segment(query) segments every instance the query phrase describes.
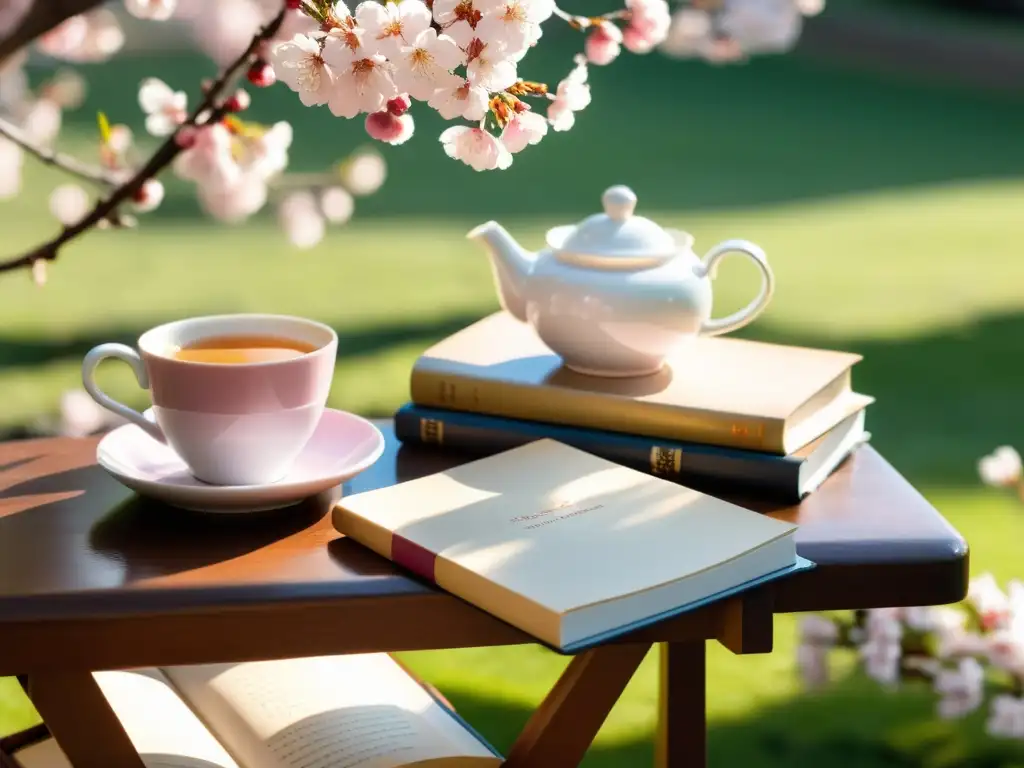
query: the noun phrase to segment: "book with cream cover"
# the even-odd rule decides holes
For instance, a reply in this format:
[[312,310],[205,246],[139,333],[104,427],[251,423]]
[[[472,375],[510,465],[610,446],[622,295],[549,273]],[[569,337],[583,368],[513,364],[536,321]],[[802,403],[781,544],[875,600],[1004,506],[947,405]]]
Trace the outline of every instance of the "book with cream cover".
[[794,537],[796,526],[648,474],[606,460],[554,440],[544,439],[439,473],[343,498],[334,509],[333,522],[340,532],[468,602],[529,633],[552,648],[571,653],[631,630],[813,565],[797,556]]
[[873,401],[871,397],[851,391],[851,369],[862,357],[851,353],[764,343],[729,337],[696,337],[660,372],[647,377],[611,378],[582,375],[562,366],[560,359],[545,346],[531,327],[500,311],[451,336],[426,351],[416,362],[411,373],[411,399],[416,405],[774,453],[785,456],[806,445]]
[[[387,654],[360,654],[227,664],[212,664],[93,673],[95,680],[146,768],[468,768],[499,766],[503,758]],[[71,768],[70,762],[51,737],[17,749],[13,756],[17,768]]]

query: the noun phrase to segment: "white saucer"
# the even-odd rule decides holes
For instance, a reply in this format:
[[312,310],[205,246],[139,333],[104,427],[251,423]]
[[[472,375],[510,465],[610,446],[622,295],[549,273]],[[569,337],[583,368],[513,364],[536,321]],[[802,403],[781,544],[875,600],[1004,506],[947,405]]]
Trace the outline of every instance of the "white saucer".
[[210,485],[194,478],[183,461],[167,446],[153,439],[140,428],[132,424],[119,427],[104,437],[97,447],[97,462],[121,483],[140,494],[183,509],[208,512],[231,513],[257,512],[288,506],[319,493],[336,487],[368,468],[381,456],[385,446],[384,436],[372,423],[358,416],[338,410],[326,409],[312,437],[295,463],[293,470],[280,481],[266,485],[226,486]]

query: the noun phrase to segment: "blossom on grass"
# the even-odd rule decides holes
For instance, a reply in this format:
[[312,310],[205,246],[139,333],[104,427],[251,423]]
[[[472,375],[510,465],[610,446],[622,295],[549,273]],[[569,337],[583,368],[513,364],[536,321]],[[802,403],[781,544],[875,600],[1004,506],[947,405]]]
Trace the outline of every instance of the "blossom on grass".
[[344,187],[354,196],[364,196],[375,193],[383,184],[387,175],[387,166],[382,154],[372,150],[363,150],[353,154],[339,169],[339,175]]

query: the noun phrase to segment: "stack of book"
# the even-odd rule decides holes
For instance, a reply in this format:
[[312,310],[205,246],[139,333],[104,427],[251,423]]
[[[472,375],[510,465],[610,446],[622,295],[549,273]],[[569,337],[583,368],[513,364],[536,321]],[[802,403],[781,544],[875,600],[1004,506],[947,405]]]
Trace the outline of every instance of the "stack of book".
[[488,456],[546,438],[565,443],[611,461],[711,493],[724,492],[795,502],[815,490],[867,436],[864,411],[874,399],[852,390],[852,369],[862,358],[852,353],[766,343],[728,337],[696,338],[660,372],[648,377],[617,379],[588,376],[570,371],[540,340],[531,327],[499,311],[431,347],[417,360],[411,375],[411,401],[395,413],[396,436],[405,444],[427,444],[478,456]]

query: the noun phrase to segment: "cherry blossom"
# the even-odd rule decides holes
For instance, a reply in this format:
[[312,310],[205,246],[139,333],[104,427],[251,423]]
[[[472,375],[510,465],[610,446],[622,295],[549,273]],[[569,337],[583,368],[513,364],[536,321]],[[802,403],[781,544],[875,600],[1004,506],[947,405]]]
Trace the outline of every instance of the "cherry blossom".
[[202,8],[191,20],[191,33],[200,48],[219,65],[225,64],[235,58],[244,50],[265,20],[258,0],[201,0]]
[[385,160],[378,152],[370,150],[364,150],[356,153],[343,163],[339,171],[340,177],[345,187],[352,195],[364,196],[375,193],[383,184],[387,175],[387,168]]
[[451,36],[459,45],[466,46],[475,36],[475,30],[483,15],[477,4],[480,0],[434,0],[432,10],[434,18],[447,35]]
[[174,13],[176,6],[176,0],[124,0],[125,7],[128,13],[138,18],[161,21],[171,18]]
[[169,136],[187,119],[187,94],[182,91],[175,92],[164,82],[156,78],[147,78],[140,86],[138,97],[140,106],[147,115],[145,128],[153,136]]
[[990,710],[990,716],[986,723],[986,730],[991,736],[1024,739],[1024,698],[1007,695],[1000,695],[993,698]]
[[384,56],[378,55],[365,55],[366,51],[361,49],[353,50],[339,38],[329,36],[324,45],[323,56],[334,72],[335,83],[328,100],[328,107],[335,116],[352,118],[359,114],[380,111],[397,92],[392,76],[392,67]]
[[550,0],[478,0],[478,5],[482,13],[482,17],[475,30],[476,36],[489,43],[500,43],[508,56],[513,59],[524,56],[530,46],[537,42],[541,35],[541,24],[553,15],[555,4]]
[[633,53],[644,54],[649,52],[666,40],[669,32],[672,20],[669,8],[666,0],[626,0],[626,5],[630,12],[630,21],[623,34],[623,43]]
[[616,25],[609,21],[602,21],[595,25],[587,37],[585,48],[588,61],[592,64],[603,66],[611,63],[620,55],[623,33]]
[[64,110],[70,110],[78,108],[84,100],[86,89],[85,81],[78,73],[70,69],[62,69],[55,74],[53,78],[39,89],[39,98],[48,100]]
[[1022,472],[1022,462],[1019,454],[1012,446],[1001,446],[992,453],[982,458],[978,463],[978,472],[983,482],[988,485],[999,487],[1010,487],[1015,485],[1021,480]]
[[239,141],[236,155],[242,172],[252,172],[261,179],[269,180],[286,169],[288,162],[288,153],[293,140],[293,128],[288,122],[279,121],[266,130],[258,131],[256,136]]
[[23,160],[23,152],[16,144],[0,136],[0,199],[7,199],[15,196],[21,191],[21,171]]
[[64,184],[57,187],[51,194],[49,201],[50,212],[62,225],[68,226],[75,224],[85,217],[90,207],[90,200],[88,194],[79,186],[75,184]]
[[530,146],[538,144],[548,132],[548,122],[544,117],[531,111],[524,111],[516,113],[505,127],[501,135],[501,140],[510,153],[518,153]]
[[152,211],[159,207],[164,198],[165,191],[163,185],[159,180],[151,178],[146,180],[133,197],[133,206],[139,213]]
[[251,173],[240,173],[232,183],[212,183],[208,180],[197,185],[197,197],[204,210],[213,217],[225,223],[239,223],[261,209],[267,201],[268,193],[266,182],[256,174]]
[[295,248],[306,249],[313,247],[323,239],[326,228],[325,220],[312,193],[304,190],[290,194],[279,205],[277,211],[278,222]]
[[796,660],[801,679],[808,688],[812,689],[824,686],[829,681],[829,647],[812,644],[800,644],[797,649]]
[[685,6],[674,14],[667,35],[660,48],[663,53],[678,58],[703,56],[712,43],[713,24],[710,14],[706,10]]
[[49,99],[39,98],[25,105],[21,111],[20,120],[22,129],[37,143],[44,146],[49,146],[54,142],[60,131],[62,124],[62,111],[57,103]]
[[339,224],[347,222],[353,214],[355,205],[352,195],[342,187],[334,186],[323,190],[320,196],[320,210],[329,223]]
[[485,89],[472,83],[468,80],[453,75],[443,86],[437,89],[428,101],[428,105],[438,111],[441,116],[448,120],[462,118],[474,122],[481,121],[488,112],[489,95]]
[[414,132],[414,122],[412,116],[408,114],[396,115],[387,110],[367,115],[365,126],[368,134],[373,138],[392,145],[401,145],[410,139]]
[[105,61],[121,49],[124,43],[124,34],[116,17],[109,9],[101,8],[90,12],[69,18],[56,27],[40,36],[36,41],[36,45],[40,52],[58,59],[79,63],[84,63]]
[[934,687],[940,698],[937,709],[939,716],[945,719],[953,719],[963,717],[978,708],[982,702],[984,672],[980,664],[976,659],[968,657],[960,660],[955,669],[943,669],[935,676]]
[[728,0],[719,19],[720,29],[746,53],[762,53],[788,51],[794,46],[802,30],[802,15],[794,0]]
[[312,38],[299,34],[287,42],[274,47],[271,62],[278,79],[298,94],[300,101],[306,106],[326,104],[334,92],[335,79],[333,71],[326,63],[321,54],[320,44]]
[[[286,10],[282,23],[275,36],[276,42],[286,42],[292,40],[297,34],[309,37],[315,37],[321,32],[321,26],[316,20],[299,10]],[[335,11],[340,13],[340,18],[346,18],[350,15],[344,3],[339,3],[339,7],[335,5]]]
[[592,97],[588,81],[587,57],[580,55],[576,57],[576,66],[569,75],[558,84],[554,98],[548,109],[548,118],[556,132],[563,132],[571,129],[575,123],[575,113],[584,109],[590,104]]
[[240,181],[242,172],[233,155],[231,135],[223,124],[218,123],[195,131],[189,148],[178,156],[174,163],[174,171],[181,178],[195,182],[202,187],[218,187],[229,188],[234,186]]
[[431,10],[420,0],[403,0],[399,3],[389,2],[382,4],[372,0],[364,0],[356,9],[355,16],[358,26],[364,30],[363,44],[370,53],[382,55],[393,60],[397,58],[402,48],[413,45],[422,33],[430,29],[432,18]]
[[446,129],[441,135],[440,139],[448,156],[461,161],[479,171],[509,168],[512,163],[512,155],[500,140],[482,129],[465,126],[457,126]]
[[464,54],[451,38],[443,34],[439,36],[433,28],[428,28],[417,35],[410,45],[402,47],[393,60],[396,66],[394,81],[399,91],[407,93],[414,98],[421,101],[427,101],[451,78],[450,71],[464,63]]
[[973,607],[985,629],[992,629],[1006,625],[1011,617],[1011,608],[1008,596],[1002,590],[991,573],[986,573],[971,580],[966,598],[967,602]]
[[475,85],[488,91],[493,92],[504,90],[514,84],[517,79],[516,63],[507,57],[504,47],[499,43],[486,43],[476,37],[467,48],[467,77]]

